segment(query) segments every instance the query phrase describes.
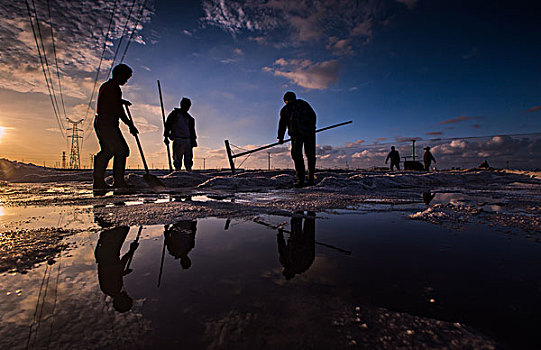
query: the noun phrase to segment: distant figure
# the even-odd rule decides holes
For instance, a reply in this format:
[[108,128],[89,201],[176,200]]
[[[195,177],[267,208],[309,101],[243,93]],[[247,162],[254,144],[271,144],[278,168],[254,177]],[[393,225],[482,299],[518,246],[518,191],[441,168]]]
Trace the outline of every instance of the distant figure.
[[170,254],[176,259],[180,259],[180,264],[183,269],[189,269],[191,266],[191,260],[188,256],[188,254],[195,246],[195,236],[197,229],[197,220],[181,220],[174,224],[166,226],[164,231],[165,243]]
[[277,240],[279,255],[279,260],[283,268],[282,274],[287,280],[291,279],[297,274],[303,273],[309,269],[315,258],[315,213],[311,212],[307,212],[307,216],[304,220],[304,228],[301,217],[291,217],[291,235],[286,244],[282,229],[278,230]]
[[425,171],[429,171],[430,169],[431,162],[434,161],[434,163],[437,163],[430,151],[430,146],[429,148],[428,146],[423,149],[425,150],[423,158],[424,162]]
[[129,120],[125,113],[123,105],[132,105],[129,101],[123,100],[120,86],[124,85],[132,75],[132,69],[128,66],[124,64],[119,64],[113,68],[111,79],[101,85],[98,96],[97,103],[97,112],[94,122],[94,126],[100,147],[99,153],[94,157],[93,190],[96,195],[103,195],[110,187],[104,182],[105,172],[110,159],[114,157],[113,168],[114,188],[122,190],[129,188],[124,178],[126,163],[126,159],[129,155],[129,148],[125,140],[119,127],[119,118],[129,127],[131,134],[136,135],[138,131],[133,122]]
[[423,202],[427,205],[429,205],[431,201],[432,201],[435,196],[435,193],[431,193],[430,191],[426,192],[423,192],[422,194],[423,198]]
[[128,262],[133,255],[138,246],[138,242],[131,242],[129,251],[120,259],[120,251],[129,231],[129,227],[125,226],[121,226],[116,228],[104,229],[101,233],[95,251],[95,255],[98,271],[98,279],[100,287],[103,293],[113,298],[113,305],[115,310],[122,313],[130,310],[133,304],[133,299],[125,292],[123,284],[123,276],[131,272],[127,267]]
[[400,170],[400,159],[399,152],[395,150],[395,146],[391,146],[391,150],[388,155],[385,161],[385,163],[386,165],[389,159],[391,160],[390,169],[392,172],[393,170],[393,166],[396,166],[397,170]]
[[188,112],[191,106],[191,100],[185,97],[183,97],[180,103],[180,108],[175,108],[168,116],[165,125],[164,138],[164,143],[168,145],[171,139],[173,142],[173,158],[175,170],[179,171],[182,167],[183,158],[186,171],[190,172],[192,170],[193,162],[193,148],[197,147],[195,127],[195,120]]
[[490,167],[487,161],[488,160],[484,160],[479,166],[479,168],[484,169],[489,169]]
[[295,165],[297,180],[295,187],[305,187],[305,166],[302,151],[304,145],[304,152],[306,156],[308,165],[308,185],[313,185],[315,177],[316,151],[316,138],[315,134],[316,126],[316,114],[310,105],[306,101],[296,98],[295,92],[287,91],[283,98],[285,105],[280,112],[280,116],[278,132],[278,141],[283,144],[284,135],[287,128],[288,133],[291,138],[291,155]]

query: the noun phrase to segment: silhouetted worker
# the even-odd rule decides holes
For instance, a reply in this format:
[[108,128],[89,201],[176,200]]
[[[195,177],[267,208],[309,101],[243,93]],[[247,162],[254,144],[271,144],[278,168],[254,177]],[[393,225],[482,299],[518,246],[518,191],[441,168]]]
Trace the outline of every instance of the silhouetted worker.
[[391,146],[391,150],[388,155],[385,161],[385,163],[386,165],[389,159],[391,160],[390,169],[392,172],[393,170],[393,166],[396,166],[397,170],[400,170],[400,159],[399,152],[395,150],[395,146]]
[[119,118],[129,127],[131,134],[136,135],[138,131],[133,122],[129,120],[125,113],[123,105],[132,105],[129,101],[123,100],[120,86],[124,85],[132,75],[132,71],[130,67],[124,64],[119,64],[113,68],[111,79],[101,85],[98,96],[97,103],[97,113],[94,122],[94,126],[100,147],[100,151],[94,158],[93,188],[96,195],[104,194],[106,190],[110,188],[104,181],[105,172],[110,159],[114,157],[113,168],[114,188],[120,190],[127,189],[128,185],[125,181],[124,176],[126,164],[126,159],[129,155],[129,148],[123,136],[119,126]]
[[425,171],[429,171],[430,169],[431,162],[434,161],[434,163],[437,163],[430,151],[430,146],[429,148],[428,146],[423,149],[425,150],[423,158],[424,162]]
[[174,224],[165,227],[164,235],[165,237],[165,244],[170,254],[176,259],[180,259],[180,264],[184,270],[191,267],[191,260],[188,256],[188,254],[195,246],[195,236],[197,229],[197,220],[181,220]]
[[284,277],[288,280],[292,278],[297,274],[303,273],[309,269],[315,258],[315,213],[311,212],[307,212],[307,216],[304,220],[304,229],[301,217],[291,217],[291,235],[288,239],[286,244],[282,230],[279,229],[277,237],[279,260],[284,269],[282,273]]
[[121,226],[109,229],[104,229],[101,233],[95,251],[95,256],[98,268],[98,279],[100,287],[103,293],[112,297],[114,309],[121,313],[130,310],[133,304],[133,299],[125,292],[123,284],[123,276],[131,272],[127,267],[128,263],[138,246],[138,242],[131,242],[129,251],[120,259],[120,251],[129,231],[129,227],[125,226]]
[[175,108],[168,116],[165,124],[164,139],[164,143],[168,145],[171,139],[173,142],[173,157],[175,170],[181,170],[183,159],[185,168],[188,172],[192,170],[193,162],[193,148],[197,147],[195,127],[195,120],[188,112],[191,106],[191,102],[189,98],[183,97],[180,103],[180,108]]
[[423,192],[422,194],[423,198],[423,202],[427,205],[429,205],[431,201],[432,201],[435,196],[435,193],[431,193],[430,191],[426,192]]
[[316,159],[316,138],[315,134],[316,126],[316,114],[310,105],[306,101],[296,98],[295,92],[287,91],[283,98],[285,105],[280,112],[280,116],[278,132],[278,141],[283,144],[284,135],[287,128],[291,141],[291,155],[295,165],[297,180],[295,187],[303,187],[305,184],[305,169],[302,151],[304,145],[304,152],[306,156],[308,165],[308,185],[314,185],[314,178]]

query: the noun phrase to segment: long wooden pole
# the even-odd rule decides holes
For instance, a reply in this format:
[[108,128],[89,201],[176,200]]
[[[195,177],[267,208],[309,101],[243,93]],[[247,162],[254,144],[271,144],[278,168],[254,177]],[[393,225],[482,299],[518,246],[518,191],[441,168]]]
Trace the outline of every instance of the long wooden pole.
[[[163,124],[164,124],[164,130],[165,128],[166,120],[165,116],[164,107],[160,82],[158,79],[157,82],[159,93],[161,108]],[[171,156],[170,151],[169,144],[166,144],[167,154],[168,159],[169,169],[172,173],[173,169],[173,168],[171,160]]]
[[[144,155],[142,147],[137,133],[134,136],[136,140],[137,145],[140,153],[145,170],[146,174],[149,175],[150,175],[149,169],[145,158]],[[129,108],[128,105],[124,105],[129,119],[132,123],[133,125],[133,119]]]
[[[232,155],[231,158],[234,158],[242,156],[249,154],[269,148],[273,147],[277,145],[291,141],[291,139],[287,139],[282,142],[283,143],[277,142],[270,144],[251,150],[236,154]],[[334,128],[352,123],[352,121],[348,121],[322,128],[315,131],[316,133],[328,130]]]

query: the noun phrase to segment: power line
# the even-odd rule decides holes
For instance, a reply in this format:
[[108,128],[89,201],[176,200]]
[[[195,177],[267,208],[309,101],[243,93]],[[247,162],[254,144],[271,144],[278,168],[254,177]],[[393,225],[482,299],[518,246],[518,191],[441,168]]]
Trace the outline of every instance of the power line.
[[123,62],[127,52],[130,44],[137,29],[137,27],[142,17],[143,12],[146,6],[146,4],[147,0],[144,0],[138,14],[137,20],[134,26],[127,43],[120,61],[121,63]]
[[107,79],[108,79],[110,75],[117,57],[119,51],[124,37],[126,33],[133,9],[135,6],[137,0],[133,0],[132,5],[130,8],[130,10],[124,27],[118,44],[110,67],[107,75]]
[[50,82],[51,86],[52,93],[57,112],[58,112],[57,117],[59,120],[61,126],[64,127],[60,115],[60,110],[59,105],[57,100],[52,77],[48,61],[44,42],[38,16],[37,11],[34,0],[32,0],[33,8],[36,21],[36,25],[37,27],[40,40],[44,59],[47,70],[48,77]]
[[60,119],[57,112],[51,92],[51,90],[45,69],[43,58],[41,54],[41,50],[38,41],[35,28],[34,26],[33,19],[30,7],[28,0],[25,0],[25,2],[34,38],[38,52],[38,54],[42,68],[42,69],[48,90],[48,92],[51,102],[56,120],[59,128],[63,137],[66,138]]
[[57,57],[55,41],[54,39],[53,24],[51,13],[50,2],[51,1],[47,0],[47,5],[49,17],[51,36],[53,51],[55,62],[57,73],[58,84],[59,86],[60,97],[65,118],[67,118],[63,96],[60,73],[59,72],[59,67]]
[[[118,0],[115,0],[108,27],[103,46],[102,52],[99,63],[97,71],[95,76],[94,81],[93,87],[91,95],[87,108],[84,119],[87,120],[89,110],[90,110],[92,102],[95,92],[100,71],[102,63],[106,50],[107,46],[107,42],[113,21],[117,6]],[[87,134],[86,133],[92,124],[89,122],[83,134]],[[84,137],[83,140],[84,143]]]

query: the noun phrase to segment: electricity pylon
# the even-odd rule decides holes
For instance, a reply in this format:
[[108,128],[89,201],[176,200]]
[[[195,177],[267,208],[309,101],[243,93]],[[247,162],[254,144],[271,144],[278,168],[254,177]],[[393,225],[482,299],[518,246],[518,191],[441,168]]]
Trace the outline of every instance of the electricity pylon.
[[79,139],[84,138],[81,136],[79,136],[78,132],[82,132],[83,130],[78,128],[78,126],[84,119],[77,121],[73,121],[67,117],[68,122],[72,124],[72,127],[67,129],[72,131],[71,135],[67,137],[71,139],[71,148],[70,155],[69,168],[74,169],[80,169],[80,158]]

